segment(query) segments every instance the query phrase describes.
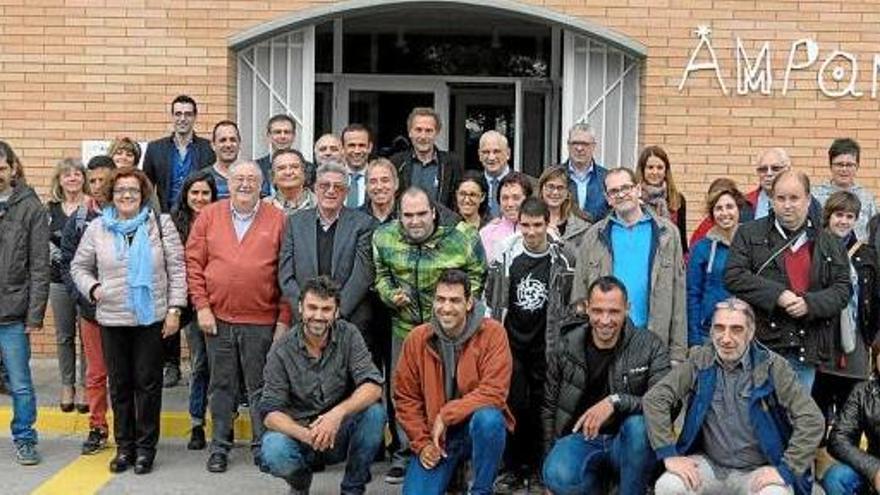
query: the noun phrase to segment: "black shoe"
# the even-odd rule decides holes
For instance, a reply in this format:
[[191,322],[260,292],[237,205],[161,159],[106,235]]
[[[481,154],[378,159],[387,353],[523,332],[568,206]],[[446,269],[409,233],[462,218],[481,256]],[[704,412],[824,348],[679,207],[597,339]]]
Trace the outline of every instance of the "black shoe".
[[75,404],[73,402],[69,403],[65,403],[61,402],[63,403],[59,403],[59,407],[62,412],[67,413],[73,412],[75,408]]
[[135,462],[134,469],[134,473],[138,475],[148,474],[152,471],[153,467],[154,458],[152,456],[144,455],[138,455]]
[[526,480],[517,472],[513,471],[509,471],[502,474],[495,480],[494,487],[494,494],[512,494],[526,488]]
[[228,458],[227,454],[220,452],[215,452],[210,455],[206,465],[207,471],[214,473],[222,473],[226,471],[228,466]]
[[88,414],[90,411],[89,405],[84,403],[79,403],[75,404],[76,411],[80,414]]
[[94,428],[90,430],[87,438],[82,445],[81,453],[84,455],[93,455],[106,448],[108,435],[107,432]]
[[385,482],[389,484],[400,484],[404,481],[405,472],[404,468],[399,466],[392,466],[387,472],[385,478]]
[[181,374],[179,366],[175,365],[166,365],[164,369],[163,384],[163,388],[170,388],[178,385],[181,378]]
[[117,451],[115,457],[110,461],[109,466],[110,471],[114,473],[121,473],[127,470],[134,463],[135,457],[134,453]]
[[204,429],[202,426],[193,426],[191,433],[190,439],[187,445],[187,450],[203,450],[206,446],[206,441]]

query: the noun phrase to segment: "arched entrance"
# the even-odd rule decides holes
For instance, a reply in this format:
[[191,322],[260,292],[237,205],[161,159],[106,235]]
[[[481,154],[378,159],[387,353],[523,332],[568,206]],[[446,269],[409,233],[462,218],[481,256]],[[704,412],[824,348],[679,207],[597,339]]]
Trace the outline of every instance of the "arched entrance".
[[476,140],[488,128],[504,132],[512,143],[514,168],[537,175],[545,164],[559,161],[565,155],[564,132],[573,122],[589,121],[597,131],[599,144],[597,153],[602,164],[633,166],[637,151],[640,67],[645,55],[644,46],[608,29],[543,8],[502,0],[413,1],[409,0],[353,0],[298,12],[253,28],[230,39],[230,47],[237,52],[238,119],[243,135],[243,156],[260,156],[268,150],[263,126],[270,115],[284,111],[297,119],[299,147],[310,158],[312,141],[323,132],[339,132],[349,121],[371,126],[379,153],[390,153],[405,135],[405,118],[412,106],[434,106],[444,123],[439,143],[462,157],[469,166],[476,166]]

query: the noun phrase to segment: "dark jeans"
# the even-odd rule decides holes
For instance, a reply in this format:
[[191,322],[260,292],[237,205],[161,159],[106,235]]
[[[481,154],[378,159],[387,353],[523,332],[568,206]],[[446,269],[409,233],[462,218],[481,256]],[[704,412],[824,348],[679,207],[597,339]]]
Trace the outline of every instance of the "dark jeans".
[[332,464],[346,461],[345,473],[341,485],[340,494],[364,494],[366,484],[371,480],[370,465],[381,447],[386,419],[384,407],[381,403],[375,403],[359,413],[348,417],[341,424],[332,449],[325,452],[317,452],[309,446],[282,433],[269,431],[263,435],[261,448],[263,463],[272,475],[287,480],[292,487],[302,490],[307,489],[311,483],[313,466]]
[[830,423],[838,412],[842,409],[854,386],[860,382],[858,379],[829,374],[818,371],[813,386],[811,395],[822,412],[826,420],[826,423]]
[[159,321],[153,325],[128,327],[101,327],[104,356],[108,375],[112,409],[114,414],[113,427],[118,451],[136,452],[140,455],[154,456],[160,432],[160,420],[162,401],[162,340],[161,333],[163,322]]
[[468,459],[472,460],[473,478],[470,493],[476,495],[488,495],[493,493],[493,485],[504,450],[506,433],[504,416],[499,409],[491,407],[483,407],[473,413],[467,423],[451,426],[447,429],[445,447],[447,457],[442,459],[433,469],[426,469],[415,454],[408,465],[404,481],[403,495],[443,495],[459,463]]
[[508,404],[516,420],[515,432],[510,433],[505,455],[508,470],[521,471],[525,475],[540,472],[543,450],[542,443],[541,407],[544,397],[544,383],[546,371],[546,362],[545,349],[539,345],[532,349],[512,349],[513,369],[508,400]]
[[543,480],[546,487],[557,495],[599,493],[611,473],[617,474],[619,479],[618,494],[623,495],[645,495],[656,461],[656,457],[649,444],[644,417],[640,415],[632,415],[625,419],[616,435],[599,434],[595,439],[588,439],[580,432],[571,434],[561,438],[556,442],[545,460],[543,470]]
[[210,380],[210,373],[207,354],[205,336],[196,319],[194,318],[184,330],[190,353],[190,359],[192,371],[190,384],[189,407],[189,413],[193,425],[204,425],[207,406],[207,397]]
[[825,473],[822,479],[822,485],[827,495],[843,495],[866,494],[875,494],[866,479],[848,465],[842,463],[838,463],[830,467]]
[[205,336],[210,372],[210,407],[213,422],[211,452],[228,452],[233,446],[226,436],[233,426],[233,413],[236,409],[237,403],[240,369],[243,374],[249,400],[252,431],[252,448],[258,448],[264,429],[258,409],[263,382],[263,371],[267,355],[273,339],[274,325],[238,325],[217,320],[217,334]]

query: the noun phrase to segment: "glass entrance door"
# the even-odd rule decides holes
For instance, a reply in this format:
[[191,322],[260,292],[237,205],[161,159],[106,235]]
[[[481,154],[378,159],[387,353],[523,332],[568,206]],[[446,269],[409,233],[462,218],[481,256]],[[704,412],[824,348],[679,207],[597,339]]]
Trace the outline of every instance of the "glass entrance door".
[[406,126],[407,118],[411,110],[416,107],[434,107],[434,95],[430,92],[406,92],[363,90],[352,90],[349,94],[349,116],[350,122],[356,122],[367,126],[373,132],[374,153],[383,157],[389,157],[397,152],[408,149],[408,131]]

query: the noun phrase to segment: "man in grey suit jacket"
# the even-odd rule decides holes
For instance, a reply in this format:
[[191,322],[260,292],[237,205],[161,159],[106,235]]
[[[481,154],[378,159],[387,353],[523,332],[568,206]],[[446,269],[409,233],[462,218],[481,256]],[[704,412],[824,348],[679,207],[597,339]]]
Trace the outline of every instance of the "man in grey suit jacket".
[[[348,172],[344,166],[329,163],[319,167],[316,173],[315,191],[318,204],[317,208],[303,210],[288,218],[280,255],[279,284],[293,308],[297,308],[301,294],[301,288],[309,280],[321,275],[329,276],[341,286],[339,316],[353,323],[360,329],[371,353],[376,354],[376,339],[370,332],[371,311],[366,297],[374,280],[371,245],[372,233],[376,222],[370,215],[343,206],[348,193]],[[300,315],[294,314],[294,321],[299,321]]]

